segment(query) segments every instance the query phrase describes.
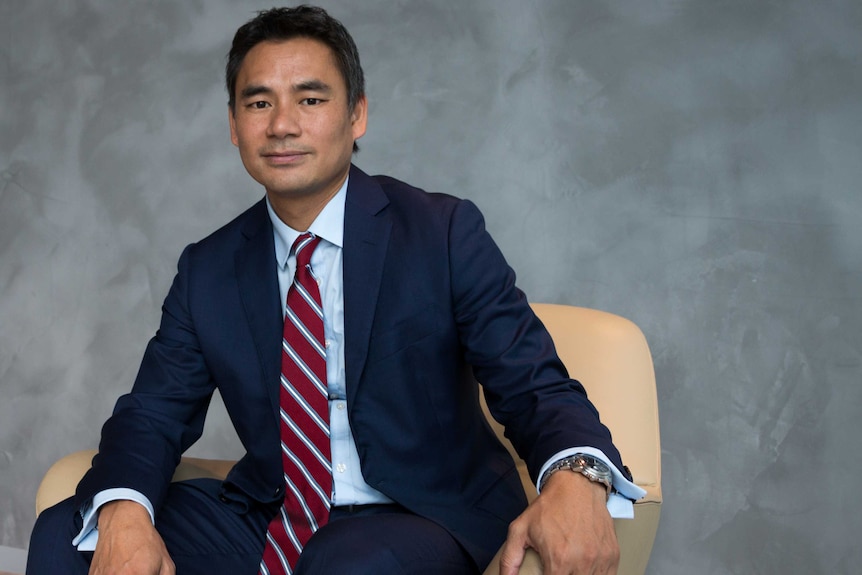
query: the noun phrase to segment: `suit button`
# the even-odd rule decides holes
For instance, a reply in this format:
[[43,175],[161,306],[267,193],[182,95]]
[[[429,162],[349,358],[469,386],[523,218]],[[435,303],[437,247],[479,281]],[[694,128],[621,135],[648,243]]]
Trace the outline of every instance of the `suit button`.
[[220,495],[219,498],[223,503],[226,503],[228,500],[226,496],[224,495]]

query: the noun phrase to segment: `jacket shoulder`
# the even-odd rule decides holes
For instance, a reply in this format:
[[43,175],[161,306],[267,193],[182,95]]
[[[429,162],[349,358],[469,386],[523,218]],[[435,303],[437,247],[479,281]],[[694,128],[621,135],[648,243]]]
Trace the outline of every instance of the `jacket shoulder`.
[[472,205],[472,202],[448,193],[436,192],[429,192],[421,188],[414,186],[392,177],[384,175],[374,175],[373,179],[380,187],[390,203],[390,207],[396,211],[409,215],[414,214],[424,215],[424,219],[437,216],[451,217],[451,214],[464,204]]
[[251,238],[262,231],[269,229],[270,224],[265,199],[261,199],[253,205],[230,221],[200,240],[189,246],[196,251],[202,250],[206,251],[235,246],[241,237]]

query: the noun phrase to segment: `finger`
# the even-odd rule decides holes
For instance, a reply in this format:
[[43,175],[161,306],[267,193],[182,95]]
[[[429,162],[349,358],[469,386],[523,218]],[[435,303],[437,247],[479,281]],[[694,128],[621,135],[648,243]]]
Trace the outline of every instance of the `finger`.
[[502,549],[500,560],[500,575],[518,575],[519,570],[523,562],[525,554],[525,547],[512,544],[507,540]]
[[517,522],[513,522],[510,526],[506,541],[501,549],[500,558],[500,575],[517,575],[520,568],[523,563],[528,542],[526,539],[526,535]]

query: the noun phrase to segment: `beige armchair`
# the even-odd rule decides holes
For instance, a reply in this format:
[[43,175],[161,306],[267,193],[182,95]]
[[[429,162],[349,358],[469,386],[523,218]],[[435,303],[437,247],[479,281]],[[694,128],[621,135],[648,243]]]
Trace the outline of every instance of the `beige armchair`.
[[[621,555],[619,575],[642,575],[646,568],[657,529],[662,501],[658,409],[653,364],[647,343],[640,329],[625,318],[597,310],[553,304],[533,304],[533,308],[551,334],[561,358],[573,376],[582,382],[606,425],[611,429],[615,443],[634,476],[634,482],[647,491],[646,497],[636,503],[634,519],[617,519],[615,525]],[[61,459],[48,470],[38,489],[36,500],[36,513],[72,495],[78,482],[89,467],[95,450],[76,452]],[[174,476],[174,481],[204,476],[224,478],[234,462],[184,457]],[[488,416],[499,437],[515,456],[528,497],[535,497],[535,488],[528,475],[525,464],[517,457],[508,441],[503,437],[502,428]],[[537,554],[529,552],[520,575],[542,575],[542,566]],[[498,575],[497,560],[485,571],[485,575]]]

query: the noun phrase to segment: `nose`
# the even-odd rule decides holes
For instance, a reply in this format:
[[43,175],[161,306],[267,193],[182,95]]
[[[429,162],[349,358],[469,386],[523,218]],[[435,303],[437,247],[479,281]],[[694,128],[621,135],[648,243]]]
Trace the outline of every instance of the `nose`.
[[268,128],[268,135],[275,138],[282,139],[293,136],[294,137],[298,136],[301,132],[298,111],[288,106],[281,105],[273,107]]

